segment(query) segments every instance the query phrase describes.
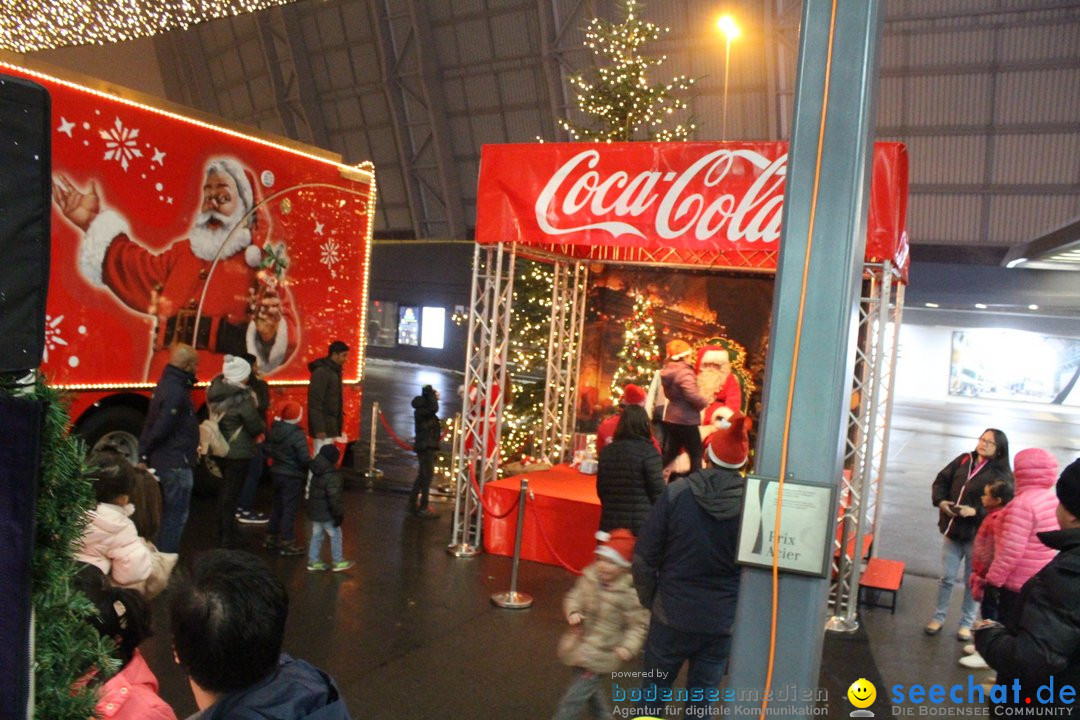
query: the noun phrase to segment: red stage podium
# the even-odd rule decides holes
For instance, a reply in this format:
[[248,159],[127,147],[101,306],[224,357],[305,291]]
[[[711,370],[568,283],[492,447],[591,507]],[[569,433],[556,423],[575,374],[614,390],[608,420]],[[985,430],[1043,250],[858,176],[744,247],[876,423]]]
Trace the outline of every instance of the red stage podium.
[[527,501],[523,527],[521,559],[568,567],[579,571],[592,562],[596,543],[595,534],[599,526],[601,507],[596,491],[596,476],[583,474],[568,465],[557,465],[548,470],[529,472],[487,483],[484,489],[485,506],[491,511],[484,514],[484,547],[488,553],[512,556],[517,518],[517,508],[499,520],[492,516],[507,513],[519,496],[521,479],[526,477],[534,499]]

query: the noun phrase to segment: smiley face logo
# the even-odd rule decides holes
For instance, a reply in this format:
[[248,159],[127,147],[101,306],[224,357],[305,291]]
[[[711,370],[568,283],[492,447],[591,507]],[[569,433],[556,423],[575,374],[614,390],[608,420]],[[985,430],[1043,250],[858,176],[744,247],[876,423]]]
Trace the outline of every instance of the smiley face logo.
[[876,688],[872,683],[864,678],[858,678],[849,688],[847,694],[848,698],[852,705],[858,708],[866,708],[873,704],[876,697]]

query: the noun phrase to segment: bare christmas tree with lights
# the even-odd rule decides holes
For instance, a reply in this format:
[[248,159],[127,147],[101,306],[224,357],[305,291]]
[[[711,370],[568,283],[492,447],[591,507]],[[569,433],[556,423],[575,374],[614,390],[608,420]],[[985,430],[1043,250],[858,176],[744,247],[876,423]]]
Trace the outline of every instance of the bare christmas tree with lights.
[[574,140],[597,141],[626,141],[637,140],[668,141],[689,139],[696,127],[691,118],[670,126],[676,115],[685,114],[689,107],[678,93],[690,90],[694,80],[682,74],[665,83],[650,81],[649,75],[667,60],[666,55],[652,56],[644,54],[644,47],[670,31],[638,17],[641,4],[635,0],[625,0],[618,5],[624,19],[618,24],[596,17],[587,25],[585,45],[594,56],[594,66],[591,71],[576,74],[569,79],[580,112],[588,119],[580,124],[564,117],[558,123]]

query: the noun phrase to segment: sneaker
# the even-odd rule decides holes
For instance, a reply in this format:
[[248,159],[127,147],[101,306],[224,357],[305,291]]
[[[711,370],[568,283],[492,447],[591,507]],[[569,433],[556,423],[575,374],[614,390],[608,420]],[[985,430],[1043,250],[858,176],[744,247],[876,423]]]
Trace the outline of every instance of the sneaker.
[[307,570],[312,572],[323,571],[328,569],[328,565],[322,561],[318,561],[314,563],[309,563],[307,566]]
[[251,511],[242,510],[237,512],[235,516],[238,522],[245,524],[265,524],[269,522],[269,518],[267,514]]
[[957,640],[967,643],[971,642],[973,638],[973,635],[970,627],[962,626],[958,629],[956,636]]
[[924,632],[928,635],[937,635],[941,630],[943,626],[943,623],[937,620],[930,620],[924,628]]
[[973,655],[976,651],[974,644],[965,644],[962,649],[963,654],[968,655]]
[[341,561],[333,563],[332,570],[334,572],[343,572],[348,570],[356,564],[352,561]]
[[972,654],[959,659],[959,664],[965,667],[975,669],[984,669],[990,667],[978,652]]
[[293,542],[285,543],[278,546],[277,553],[282,556],[297,556],[305,553],[305,548]]

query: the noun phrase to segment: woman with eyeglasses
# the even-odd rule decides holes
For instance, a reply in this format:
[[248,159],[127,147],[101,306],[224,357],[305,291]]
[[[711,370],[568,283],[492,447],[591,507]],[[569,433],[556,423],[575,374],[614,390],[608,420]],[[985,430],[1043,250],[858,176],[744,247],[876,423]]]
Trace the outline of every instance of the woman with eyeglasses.
[[1008,439],[1000,429],[988,428],[979,436],[975,450],[960,455],[939,472],[932,485],[932,501],[939,511],[938,527],[944,537],[943,554],[943,573],[940,579],[937,605],[934,615],[924,628],[927,635],[936,635],[941,631],[946,618],[953,587],[959,571],[963,571],[960,581],[964,589],[962,613],[956,638],[966,643],[972,640],[972,626],[976,618],[977,606],[967,581],[971,574],[973,540],[986,512],[981,503],[984,486],[1000,478],[1012,484],[1013,479],[1009,461]]

